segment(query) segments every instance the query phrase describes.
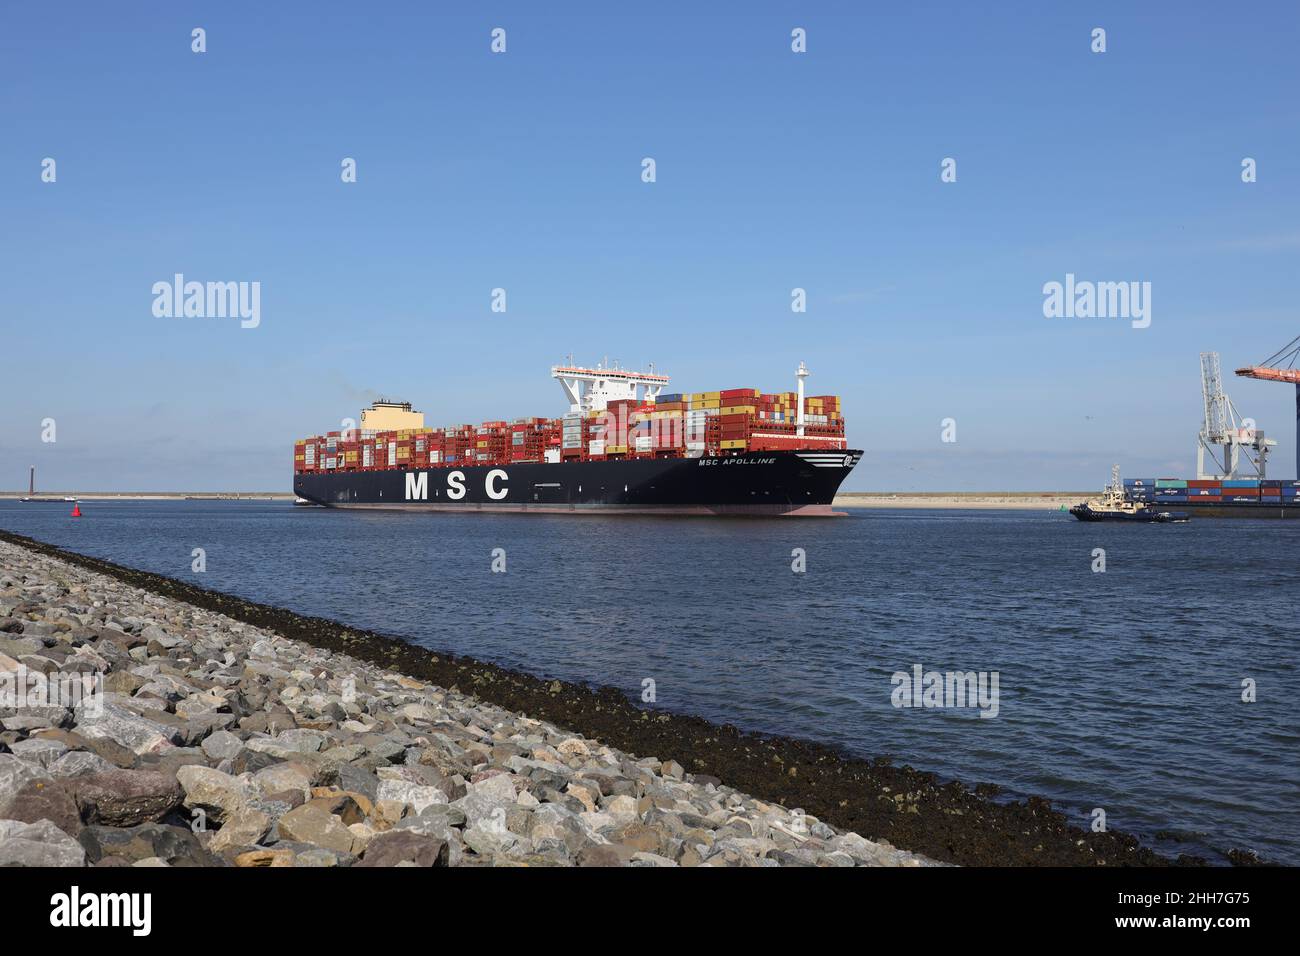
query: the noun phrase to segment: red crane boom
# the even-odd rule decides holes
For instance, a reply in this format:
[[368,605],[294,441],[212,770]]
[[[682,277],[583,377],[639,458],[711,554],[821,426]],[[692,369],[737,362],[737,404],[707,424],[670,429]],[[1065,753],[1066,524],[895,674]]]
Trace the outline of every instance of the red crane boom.
[[1235,369],[1236,376],[1295,384],[1296,390],[1296,449],[1297,479],[1300,480],[1300,370],[1295,367],[1300,357],[1300,337],[1297,337],[1258,365]]

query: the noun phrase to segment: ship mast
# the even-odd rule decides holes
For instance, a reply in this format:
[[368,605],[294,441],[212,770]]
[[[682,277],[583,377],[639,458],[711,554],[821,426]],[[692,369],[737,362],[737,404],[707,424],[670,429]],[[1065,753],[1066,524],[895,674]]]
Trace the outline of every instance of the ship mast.
[[805,434],[805,380],[810,373],[802,360],[796,372],[798,397],[797,414],[797,424],[796,435],[803,438]]

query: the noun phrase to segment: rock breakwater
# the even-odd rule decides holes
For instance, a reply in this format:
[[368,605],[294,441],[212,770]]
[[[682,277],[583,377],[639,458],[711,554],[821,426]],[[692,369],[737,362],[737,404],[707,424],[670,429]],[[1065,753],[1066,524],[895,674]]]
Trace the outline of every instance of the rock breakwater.
[[751,797],[669,758],[636,757],[558,726],[345,654],[312,645],[140,588],[11,543],[0,542],[0,713],[0,866],[480,866],[484,865],[777,866],[925,865],[928,859],[831,826],[809,814]]

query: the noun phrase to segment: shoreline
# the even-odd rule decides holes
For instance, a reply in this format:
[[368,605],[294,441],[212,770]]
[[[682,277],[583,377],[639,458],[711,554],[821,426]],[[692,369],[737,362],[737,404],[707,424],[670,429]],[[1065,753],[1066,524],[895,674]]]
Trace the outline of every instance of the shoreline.
[[[1060,510],[1061,506],[1069,507],[1097,494],[1093,492],[838,492],[834,498],[831,506],[885,509],[946,510],[959,509],[982,510]],[[297,496],[292,493],[278,492],[86,492],[46,491],[37,493],[38,497],[60,499],[68,497],[84,501],[165,501],[195,500],[210,501],[223,500],[293,502]],[[24,491],[0,491],[0,501],[17,501],[28,494]]]
[[841,492],[835,496],[833,506],[868,509],[947,510],[1028,510],[1057,512],[1096,496],[1096,492],[1087,493],[1045,492],[1020,493],[1009,492],[955,493],[948,492],[910,493]]
[[936,866],[937,862],[830,826],[808,813],[761,801],[668,759],[636,757],[554,725],[403,674],[129,584],[31,546],[2,541],[0,550],[0,866],[175,866],[234,867],[550,866]]
[[[1123,832],[1092,833],[1072,824],[1046,798],[997,802],[998,787],[983,783],[974,788],[905,766],[894,766],[888,758],[861,759],[820,743],[779,736],[747,733],[695,717],[637,707],[619,689],[591,687],[533,676],[495,665],[430,651],[401,639],[267,606],[156,574],[135,570],[0,530],[0,540],[149,592],[274,632],[287,639],[389,669],[454,693],[463,692],[507,711],[546,721],[629,754],[676,760],[688,773],[715,779],[761,800],[800,809],[833,827],[941,862],[962,865],[1122,865],[1157,866],[1206,863],[1199,857],[1168,858]],[[1230,862],[1251,862],[1246,854],[1225,853]]]
[[[112,501],[116,500],[131,501],[166,500],[237,500],[292,501],[297,497],[293,493],[273,492],[121,492],[37,491],[35,497],[42,498],[60,499],[70,496],[81,501]],[[20,500],[29,494],[25,491],[0,492],[0,500]]]

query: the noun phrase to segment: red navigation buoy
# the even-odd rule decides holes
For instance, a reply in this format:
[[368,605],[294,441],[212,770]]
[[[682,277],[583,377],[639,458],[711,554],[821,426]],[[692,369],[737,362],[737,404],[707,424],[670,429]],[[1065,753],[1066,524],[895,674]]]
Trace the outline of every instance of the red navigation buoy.
[[71,513],[71,517],[81,517],[82,515],[79,507],[79,503],[74,502],[74,507]]

